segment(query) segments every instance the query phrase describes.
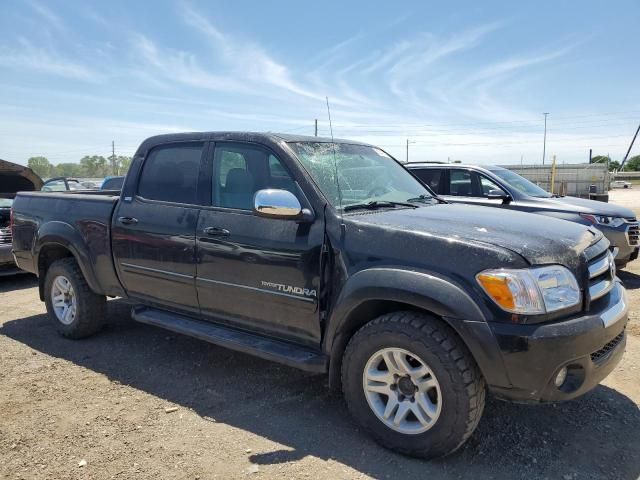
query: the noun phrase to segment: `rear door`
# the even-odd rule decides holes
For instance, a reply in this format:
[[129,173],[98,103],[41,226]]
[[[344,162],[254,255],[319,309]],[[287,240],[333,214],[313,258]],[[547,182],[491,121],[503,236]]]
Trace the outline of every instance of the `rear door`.
[[150,150],[143,163],[135,195],[121,199],[114,215],[112,235],[114,258],[121,281],[129,295],[148,303],[174,309],[198,312],[199,308],[195,286],[195,234],[199,211],[197,189],[201,163],[206,151],[206,142],[194,141],[160,145]]
[[287,165],[270,150],[258,144],[217,142],[212,160],[210,181],[211,191],[210,206],[201,211],[196,231],[197,243],[197,289],[202,313],[211,320],[316,347],[320,341],[317,294],[319,286],[320,252],[324,236],[323,219],[317,215],[315,221],[300,223],[295,221],[260,217],[253,214],[253,198],[256,191],[267,188],[284,189],[296,195],[303,207],[311,207]]

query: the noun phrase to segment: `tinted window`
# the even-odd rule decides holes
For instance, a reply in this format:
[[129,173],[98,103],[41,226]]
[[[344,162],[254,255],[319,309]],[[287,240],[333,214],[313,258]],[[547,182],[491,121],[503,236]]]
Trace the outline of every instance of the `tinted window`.
[[296,184],[284,165],[276,156],[259,147],[239,144],[231,144],[225,145],[217,144],[215,151],[214,160],[213,193],[212,205],[221,207],[248,210],[253,209],[253,198],[256,191],[269,188],[280,189],[285,189],[297,195]]
[[450,195],[457,196],[473,196],[473,190],[471,172],[464,170],[460,170],[456,169],[454,170],[450,170]]
[[195,204],[198,177],[203,144],[200,143],[160,146],[151,151],[145,161],[138,188],[138,194],[147,199],[158,200],[181,203]]
[[414,173],[419,179],[436,193],[440,193],[440,185],[441,169],[411,169],[412,173]]

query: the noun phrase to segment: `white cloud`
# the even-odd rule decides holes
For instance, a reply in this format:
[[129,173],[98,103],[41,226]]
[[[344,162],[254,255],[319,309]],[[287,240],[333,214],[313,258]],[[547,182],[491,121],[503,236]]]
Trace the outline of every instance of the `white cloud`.
[[18,70],[30,70],[78,80],[91,81],[97,81],[99,78],[97,74],[84,65],[75,62],[61,56],[57,53],[49,49],[35,46],[22,37],[19,41],[21,46],[19,49],[15,48],[0,47],[0,66],[7,68]]
[[61,18],[46,6],[40,3],[35,0],[29,0],[25,3],[30,6],[33,11],[43,19],[51,26],[58,30],[62,31],[66,30]]

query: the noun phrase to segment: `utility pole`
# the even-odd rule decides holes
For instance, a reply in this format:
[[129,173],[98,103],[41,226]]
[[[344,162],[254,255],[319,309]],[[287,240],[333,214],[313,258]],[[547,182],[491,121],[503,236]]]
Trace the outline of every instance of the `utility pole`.
[[406,163],[409,163],[409,144],[412,143],[417,143],[414,141],[410,141],[407,137],[406,144]]
[[620,166],[619,171],[623,171],[623,169],[629,155],[640,130],[640,124],[639,124],[630,145]]
[[318,119],[315,119],[315,135],[317,138],[318,134]]
[[549,114],[549,112],[545,112],[543,113],[544,117],[544,131],[543,148],[543,152],[542,163],[544,166],[545,161],[546,151],[546,143],[547,123],[547,117]]
[[112,175],[117,175],[116,166],[115,147],[115,143],[116,142],[112,141],[112,155],[111,159],[112,169]]
[[587,163],[591,164],[592,162],[592,148],[590,148],[589,153],[589,162]]

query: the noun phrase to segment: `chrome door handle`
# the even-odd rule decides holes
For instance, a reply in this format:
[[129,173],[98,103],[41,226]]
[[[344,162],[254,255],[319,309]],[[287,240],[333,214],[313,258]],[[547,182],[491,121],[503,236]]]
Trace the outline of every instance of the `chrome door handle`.
[[204,233],[210,236],[221,236],[225,237],[230,235],[230,231],[226,229],[219,227],[207,227],[203,229]]
[[124,225],[134,225],[138,223],[138,219],[131,217],[118,217],[118,222]]

